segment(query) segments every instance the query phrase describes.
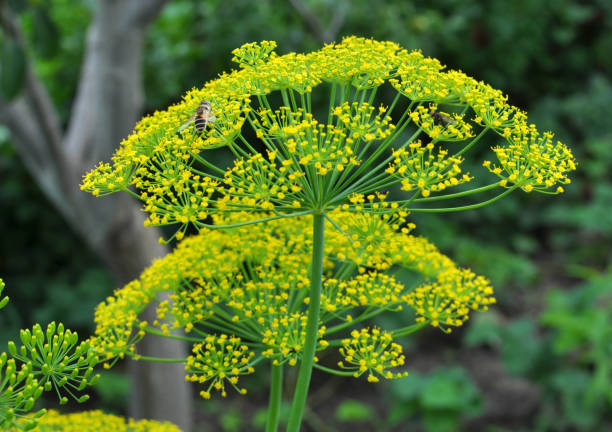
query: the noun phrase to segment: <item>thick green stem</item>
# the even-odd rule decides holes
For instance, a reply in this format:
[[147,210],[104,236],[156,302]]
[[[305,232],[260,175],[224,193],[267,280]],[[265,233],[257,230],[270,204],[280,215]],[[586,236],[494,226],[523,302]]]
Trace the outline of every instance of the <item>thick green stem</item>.
[[324,238],[324,214],[313,214],[313,247],[311,273],[311,280],[309,300],[308,317],[306,329],[306,337],[295,391],[288,424],[287,432],[299,432],[309,387],[314,361],[314,357],[316,348],[319,318],[323,260]]
[[282,398],[283,367],[282,365],[276,365],[272,364],[271,369],[270,394],[267,418],[266,427],[266,432],[277,432],[280,414],[280,409]]

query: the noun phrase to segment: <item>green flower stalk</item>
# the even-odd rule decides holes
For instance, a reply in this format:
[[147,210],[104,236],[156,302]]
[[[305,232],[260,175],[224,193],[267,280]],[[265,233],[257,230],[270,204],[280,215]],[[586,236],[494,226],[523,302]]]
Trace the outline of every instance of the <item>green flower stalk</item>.
[[[328,238],[337,232],[362,246],[389,248],[383,237],[403,228],[410,212],[445,212],[474,209],[488,205],[518,189],[553,194],[561,193],[576,165],[570,150],[549,132],[542,133],[529,123],[525,112],[508,104],[503,93],[456,70],[446,70],[437,60],[404,49],[394,43],[351,37],[311,53],[276,55],[274,42],[251,43],[233,51],[233,60],[241,67],[187,93],[180,103],[142,119],[108,163],[102,163],[84,177],[82,188],[98,197],[123,190],[141,200],[148,215],[147,226],[179,225],[173,237],[182,241],[189,225],[203,232],[291,218],[290,225],[306,215],[312,219],[312,236],[304,240],[309,248],[309,257],[303,264],[310,272],[299,284],[299,290],[279,302],[261,293],[261,311],[269,301],[281,308],[276,322],[260,317],[270,327],[275,345],[284,348],[267,356],[281,363],[301,362],[288,430],[298,431],[317,350],[325,331],[321,325],[325,313],[325,263]],[[460,294],[484,286],[471,272],[459,272],[408,293],[404,292],[402,301],[416,309],[422,320],[446,329],[465,322],[467,300]],[[222,333],[251,343],[268,344],[258,326],[239,328],[225,321],[231,303],[215,309],[215,299],[197,297],[213,288],[203,285],[174,300],[179,303],[189,300],[191,308],[175,319],[183,320],[187,331],[206,321],[210,334]],[[492,149],[497,161],[481,161],[494,179],[486,186],[469,188],[475,177],[462,168],[470,149],[483,142],[483,136],[492,135],[500,143]],[[124,355],[145,330],[122,322],[116,329],[109,325],[100,341],[108,358]],[[338,285],[344,284],[357,268],[369,276],[371,268],[349,256],[352,245],[345,243],[335,256],[341,264]],[[255,284],[251,292],[266,292],[248,272],[242,279],[225,281],[229,286]],[[210,150],[224,148],[234,156],[231,164],[219,164]],[[391,347],[384,360],[399,362],[386,336],[378,335],[373,345]],[[434,202],[451,198],[466,199],[465,206],[439,207]],[[440,314],[439,295],[452,285],[458,297],[447,299]],[[123,301],[141,303],[151,295],[144,290],[134,296],[126,295]],[[307,315],[299,315],[296,304],[307,305]],[[370,362],[374,351],[361,353],[363,362]],[[358,317],[372,314],[367,302]],[[273,334],[279,328],[286,329],[282,335]],[[352,223],[364,231],[351,231]],[[130,310],[132,321],[139,311]],[[243,242],[243,233],[234,241]]]

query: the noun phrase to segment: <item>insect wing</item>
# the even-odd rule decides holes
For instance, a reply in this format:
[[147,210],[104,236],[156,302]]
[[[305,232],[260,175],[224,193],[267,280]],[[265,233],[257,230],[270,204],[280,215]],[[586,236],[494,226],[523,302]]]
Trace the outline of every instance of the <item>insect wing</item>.
[[179,133],[186,129],[195,119],[196,117],[194,113],[182,126],[181,124],[180,128],[176,131]]

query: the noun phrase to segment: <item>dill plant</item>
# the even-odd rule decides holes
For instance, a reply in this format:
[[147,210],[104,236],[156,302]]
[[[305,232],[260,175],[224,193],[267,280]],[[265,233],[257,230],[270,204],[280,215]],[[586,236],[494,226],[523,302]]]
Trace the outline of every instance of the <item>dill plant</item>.
[[[429,324],[447,332],[467,321],[470,311],[485,309],[495,301],[488,280],[454,264],[423,238],[411,236],[410,212],[446,212],[476,209],[494,202],[516,190],[554,194],[561,193],[576,165],[570,150],[549,132],[539,132],[523,111],[507,103],[503,93],[456,70],[445,70],[439,61],[393,43],[350,37],[308,54],[276,55],[274,42],[249,43],[232,52],[239,68],[187,93],[180,103],[142,119],[108,163],[101,163],[85,177],[81,188],[98,197],[123,190],[143,202],[147,226],[179,225],[172,238],[180,242],[175,251],[102,303],[96,311],[97,331],[93,344],[109,365],[126,355],[144,360],[185,362],[189,380],[202,383],[204,399],[216,390],[225,396],[228,386],[245,393],[238,380],[266,360],[272,366],[267,431],[277,430],[284,365],[300,365],[287,431],[299,431],[313,367],[337,375],[357,377],[364,375],[372,382],[403,377],[404,354],[396,340]],[[186,359],[143,358],[134,346],[147,333],[193,342],[193,354]],[[498,139],[491,158],[481,162],[492,179],[487,186],[469,187],[475,177],[461,168],[465,159],[486,133]],[[414,321],[397,330],[368,327],[365,321],[383,312],[396,312],[408,307],[414,310]],[[203,100],[209,101],[215,119],[202,134],[192,127],[179,130]],[[137,316],[163,291],[169,291],[171,300],[159,302],[156,322],[142,322]],[[336,348],[343,360],[334,366],[318,364],[319,352]],[[405,287],[394,274],[404,268],[420,274],[419,283]],[[232,153],[232,163],[223,165],[213,150],[223,148]],[[467,200],[459,207],[443,207],[436,202],[453,198]],[[200,234],[184,238],[190,225]],[[175,328],[185,329],[185,337],[171,334]],[[328,109],[322,112],[314,110],[322,100]]]
[[[16,432],[27,430],[34,432],[50,432],[54,431],[75,432],[180,432],[179,428],[168,422],[126,419],[98,411],[87,411],[69,414],[62,414],[54,410],[35,409],[35,403],[45,391],[55,391],[61,405],[68,403],[69,397],[81,404],[90,398],[85,394],[78,397],[78,393],[97,383],[100,376],[93,371],[99,359],[88,340],[78,343],[78,334],[52,321],[44,332],[40,324],[35,324],[32,329],[21,330],[20,335],[21,344],[19,348],[12,340],[8,343],[9,353],[4,352],[0,353],[0,428],[5,431]],[[9,298],[5,296],[0,301],[0,310],[7,305]],[[0,295],[6,285],[0,278]]]
[[[88,395],[79,396],[75,394],[98,382],[99,375],[93,373],[98,358],[91,348],[89,340],[79,343],[77,334],[67,329],[63,325],[52,322],[47,327],[45,332],[38,323],[31,329],[21,330],[20,335],[21,343],[19,347],[11,340],[8,344],[9,352],[0,352],[0,427],[4,430],[30,430],[36,427],[39,421],[46,413],[46,409],[40,409],[31,414],[35,403],[45,391],[54,391],[58,397],[61,405],[67,403],[69,396],[80,403],[89,399]],[[4,297],[0,302],[0,309],[6,306],[10,298]],[[6,285],[0,278],[0,295]]]
[[[45,391],[55,391],[61,404],[68,403],[68,396],[81,403],[89,399],[88,395],[77,396],[76,392],[80,392],[98,381],[99,375],[92,373],[99,359],[90,347],[89,340],[79,343],[77,334],[64,328],[63,324],[56,325],[54,321],[47,326],[45,332],[38,323],[31,329],[21,330],[20,335],[21,343],[19,349],[13,340],[8,343],[9,353],[4,352],[0,353],[0,427],[4,430],[30,430],[36,427],[40,420],[47,412],[44,408],[32,413],[35,403]],[[10,298],[6,296],[0,300],[0,310],[7,305]],[[0,295],[6,285],[0,278]]]

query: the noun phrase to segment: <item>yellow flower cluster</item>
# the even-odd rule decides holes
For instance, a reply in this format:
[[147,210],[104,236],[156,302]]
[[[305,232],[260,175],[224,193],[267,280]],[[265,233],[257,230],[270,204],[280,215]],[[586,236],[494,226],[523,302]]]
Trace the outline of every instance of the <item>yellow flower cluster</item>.
[[233,167],[225,174],[224,182],[228,187],[228,194],[219,200],[218,207],[223,208],[231,207],[258,208],[270,211],[277,205],[291,206],[296,201],[295,207],[300,207],[300,202],[296,200],[301,188],[298,182],[299,176],[295,175],[284,176],[283,168],[274,165],[274,154],[269,155],[271,160],[266,160],[261,154],[257,153],[246,160],[240,159],[236,160]]
[[[276,55],[276,42],[249,43],[233,51],[234,59],[241,67],[188,92],[180,103],[142,119],[109,162],[102,163],[84,177],[82,189],[99,196],[125,190],[141,199],[148,214],[147,225],[179,224],[178,240],[183,238],[187,225],[209,226],[210,216],[238,211],[269,212],[290,216],[312,209],[330,211],[345,206],[355,209],[350,197],[356,194],[386,193],[397,183],[406,191],[418,189],[423,197],[444,196],[447,188],[469,182],[473,178],[461,172],[462,155],[490,129],[505,143],[494,148],[501,165],[489,167],[493,173],[527,191],[561,191],[576,163],[568,148],[559,142],[553,145],[549,133],[540,133],[527,123],[527,114],[508,104],[505,94],[456,70],[447,70],[439,61],[404,49],[394,43],[347,36],[342,42],[328,45],[313,53]],[[206,131],[197,131],[188,123],[202,100],[211,102]],[[236,159],[233,165],[216,165],[207,150],[221,147],[228,149]],[[321,115],[312,105],[314,91],[322,89],[328,93],[328,112]],[[417,196],[413,194],[399,201],[396,209],[408,210]],[[455,141],[456,150],[440,146],[447,141]],[[396,98],[383,100],[390,93]]]
[[390,123],[391,119],[389,116],[385,115],[386,111],[382,106],[378,108],[378,112],[374,115],[375,108],[366,102],[361,103],[355,102],[351,104],[347,102],[333,109],[333,115],[337,117],[339,121],[347,132],[347,143],[353,145],[355,141],[362,140],[366,142],[377,140],[383,140],[391,135],[396,126]]
[[[494,150],[501,165],[495,165],[488,161],[483,162],[485,167],[502,179],[501,185],[509,187],[512,183],[527,192],[536,191],[552,193],[561,193],[565,190],[559,185],[571,183],[567,173],[576,169],[576,164],[569,149],[559,142],[554,142],[554,135],[550,133],[540,134],[533,126],[517,126],[512,129],[508,128],[504,132],[511,144],[506,147],[495,147]],[[548,190],[559,184],[553,192]]]
[[401,149],[393,153],[394,160],[386,171],[390,175],[401,179],[401,189],[408,192],[418,187],[422,196],[427,197],[433,192],[442,191],[449,187],[468,182],[473,178],[467,174],[463,174],[460,165],[464,159],[460,157],[449,156],[447,149],[438,149],[436,154],[433,142],[423,146],[420,140],[409,144],[409,150]]
[[237,386],[239,376],[254,373],[254,368],[248,365],[255,352],[248,352],[248,347],[242,344],[239,337],[229,337],[225,334],[219,335],[207,335],[203,343],[193,345],[193,355],[188,357],[186,365],[187,372],[192,374],[185,377],[189,381],[203,383],[209,382],[208,388],[199,393],[205,399],[209,399],[211,388],[221,392],[222,396],[226,396],[225,384],[228,383],[242,394],[246,394],[246,390]]
[[[30,431],[34,432],[180,432],[180,429],[172,423],[147,420],[139,420],[127,419],[114,415],[105,413],[98,410],[66,414],[62,414],[54,410],[50,410],[45,416],[38,420],[38,425]],[[7,430],[10,432],[16,432],[21,431],[24,429],[17,427]]]
[[[303,349],[306,332],[307,317],[305,313],[293,313],[289,315],[282,315],[275,317],[276,313],[272,312],[271,315],[275,318],[270,319],[262,335],[262,341],[267,348],[261,353],[264,357],[272,359],[275,365],[287,363],[292,366],[296,365]],[[328,345],[327,341],[321,339],[325,332],[325,326],[320,326],[318,333],[318,339],[319,349],[325,349]]]
[[403,56],[402,60],[397,69],[397,78],[390,79],[390,83],[396,91],[405,96],[412,101],[418,102],[437,101],[443,101],[448,98],[452,89],[447,85],[443,78],[444,74],[440,71],[444,68],[437,59],[425,58],[419,51],[415,51]]
[[455,264],[446,256],[440,253],[435,246],[426,239],[422,237],[407,236],[401,244],[399,251],[395,256],[395,260],[404,268],[410,269],[422,274],[428,278],[432,278],[437,277],[443,271],[454,268]]
[[[164,190],[163,198],[158,195],[150,195],[145,192],[141,196],[145,201],[144,209],[149,213],[149,217],[145,222],[146,226],[156,225],[179,224],[185,226],[189,223],[194,223],[199,220],[205,219],[208,215],[209,201],[219,183],[207,177],[196,174],[162,155],[156,155],[156,168],[160,169],[159,174],[154,180],[150,181],[148,175],[146,180],[142,179],[138,182],[137,187],[156,191]],[[141,168],[142,172],[146,168]]]
[[257,75],[249,75],[246,81],[251,83],[250,87],[256,89],[256,94],[264,95],[269,93],[274,90],[291,89],[302,95],[311,92],[314,87],[321,83],[320,78],[312,72],[311,68],[315,67],[310,57],[302,54],[290,53],[284,56],[272,58],[268,63],[256,69],[258,73]]
[[352,87],[358,90],[365,90],[378,88],[391,77],[395,75],[397,67],[404,62],[409,53],[393,42],[382,42],[356,37],[347,37],[340,43],[326,45],[318,51],[308,54],[311,59],[311,73],[323,81]]
[[[138,317],[152,300],[153,296],[144,290],[140,281],[136,280],[131,282],[98,305],[95,312],[94,320],[97,325],[95,335],[91,340],[93,347],[102,360],[112,360],[123,357],[128,353],[134,353],[134,345],[144,337],[143,329],[147,324]],[[109,367],[108,363],[104,366]]]
[[410,118],[422,129],[432,138],[432,143],[443,141],[463,141],[474,136],[472,132],[472,126],[463,119],[464,116],[459,114],[453,114],[437,111],[437,105],[431,103],[429,107],[419,106],[410,114]]
[[[396,253],[402,249],[402,240],[397,231],[407,235],[414,227],[413,223],[406,224],[407,213],[396,209],[396,205],[386,202],[382,196],[368,195],[353,195],[351,200],[355,207],[353,212],[335,211],[329,214],[330,220],[335,222],[338,229],[329,230],[326,237],[326,246],[332,254],[342,261],[347,260],[358,266],[372,267],[382,271],[391,267],[397,257]],[[366,206],[369,212],[361,212]],[[348,243],[346,233],[350,234]]]
[[[324,176],[333,171],[342,172],[348,166],[359,166],[359,161],[355,159],[353,146],[348,142],[352,140],[344,129],[329,125],[324,125],[312,119],[302,122],[296,126],[297,135],[286,141],[287,149],[298,161],[305,171],[311,170],[320,176]],[[302,177],[298,172],[293,174]]]
[[312,115],[305,113],[303,109],[299,109],[292,111],[290,107],[282,106],[278,109],[273,111],[269,109],[261,109],[257,111],[257,118],[253,118],[253,123],[258,134],[258,137],[267,141],[272,140],[276,140],[279,142],[283,142],[299,133],[298,125],[307,122],[302,122],[307,116],[308,120],[312,120]]
[[370,307],[397,311],[402,310],[400,297],[405,292],[406,287],[391,276],[374,271],[368,273],[359,275],[352,279],[346,280],[329,279],[324,281],[324,285],[322,290],[321,309],[326,312],[336,315],[339,310],[349,310],[359,307]]
[[393,343],[392,335],[377,328],[364,328],[360,331],[356,330],[352,331],[350,337],[342,341],[342,347],[338,350],[345,360],[338,363],[342,369],[354,371],[353,376],[357,378],[368,371],[368,382],[379,382],[377,375],[387,379],[395,379],[402,378],[408,375],[407,371],[394,373],[388,369],[393,369],[403,366],[405,362],[405,357],[399,344]]
[[465,98],[472,108],[476,116],[475,123],[494,130],[499,133],[506,128],[527,124],[527,114],[514,106],[507,104],[507,96],[505,96],[498,90],[493,89],[488,85],[481,82],[476,84],[477,91],[465,92]]
[[[300,360],[306,335],[310,262],[312,243],[309,217],[295,217],[289,225],[282,219],[240,228],[221,230],[203,230],[201,234],[183,240],[173,253],[155,262],[140,278],[121,289],[99,306],[96,312],[96,349],[107,356],[135,355],[132,344],[147,331],[167,335],[175,328],[183,328],[195,343],[194,353],[187,362],[191,380],[209,384],[202,394],[206,399],[214,389],[225,395],[227,381],[241,393],[245,390],[237,387],[238,376],[251,372],[256,363],[265,357],[274,363],[294,365]],[[334,211],[329,216],[323,267],[324,271],[317,351],[343,345],[345,354],[350,346],[332,338],[369,317],[384,312],[396,312],[408,307],[413,308],[419,317],[415,323],[429,323],[442,329],[463,324],[471,310],[479,310],[494,302],[491,287],[485,279],[459,268],[425,239],[409,235],[410,225],[401,230],[398,221],[388,216],[382,209],[380,214]],[[367,357],[368,371],[385,377],[391,376],[385,368],[398,366],[401,356],[386,336],[373,332],[357,338],[365,348],[367,337],[374,348]],[[138,313],[161,291],[170,291],[170,300],[160,302],[157,309],[158,319],[150,325],[137,320]],[[385,271],[392,268],[417,273],[421,285],[407,286]],[[245,219],[245,214],[234,214],[216,222],[227,223]],[[363,197],[362,205],[378,205],[376,199]],[[385,360],[374,366],[375,354]],[[232,329],[222,334],[219,329]]]
[[244,67],[256,66],[267,60],[273,53],[277,45],[275,41],[264,41],[260,43],[248,43],[239,48],[232,51],[233,56],[232,61]]
[[414,308],[418,315],[417,322],[430,322],[432,326],[438,327],[447,332],[451,331],[450,326],[460,326],[466,321],[471,310],[487,310],[489,305],[494,304],[493,289],[488,280],[469,271],[454,268],[440,273],[436,281],[416,288],[416,290],[407,294],[403,298],[407,304]]

